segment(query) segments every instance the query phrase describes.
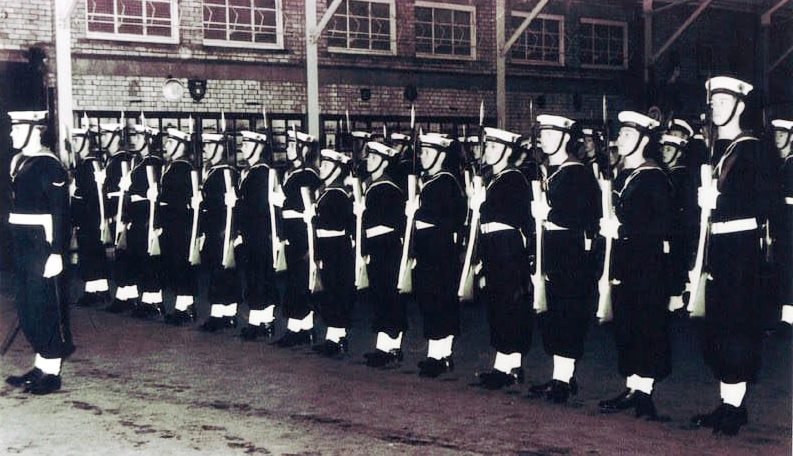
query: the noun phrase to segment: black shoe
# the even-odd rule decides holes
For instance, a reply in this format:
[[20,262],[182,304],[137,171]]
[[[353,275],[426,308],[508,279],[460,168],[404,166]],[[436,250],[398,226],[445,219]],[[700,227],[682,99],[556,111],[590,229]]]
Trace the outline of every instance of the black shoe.
[[200,326],[200,330],[206,332],[214,332],[225,329],[233,328],[237,328],[237,321],[236,317],[210,317]]
[[576,395],[578,392],[578,388],[576,380],[572,378],[569,383],[554,379],[550,382],[547,390],[544,396],[549,401],[558,404],[566,403],[571,395]]
[[728,404],[721,404],[722,411],[720,414],[720,419],[712,431],[715,433],[719,433],[730,436],[737,435],[741,426],[748,423],[748,414],[745,406],[738,407]]
[[403,354],[401,349],[393,349],[387,352],[376,349],[375,351],[363,354],[366,359],[365,364],[370,367],[383,368],[385,367],[398,366],[403,359]]
[[141,303],[132,310],[131,316],[135,318],[147,320],[157,318],[164,314],[164,308],[162,303],[155,304],[145,303]]
[[25,392],[35,395],[46,395],[52,393],[61,389],[61,379],[60,375],[45,374],[40,377],[26,386]]
[[22,387],[33,382],[37,380],[45,374],[38,368],[34,368],[24,374],[17,376],[10,376],[5,379],[6,383],[14,387]]
[[342,337],[338,342],[327,340],[312,346],[312,350],[322,356],[332,358],[342,355],[348,352],[348,340],[346,337]]
[[107,312],[117,314],[126,312],[136,307],[134,300],[121,300],[115,297],[112,302],[108,307],[103,309]]
[[106,292],[95,293],[91,293],[85,292],[78,300],[75,304],[75,306],[80,307],[91,307],[106,304],[109,298],[109,294]]
[[288,330],[281,338],[273,344],[281,348],[289,348],[302,345],[311,344],[314,339],[314,334],[313,330],[301,330],[296,332]]
[[271,322],[270,324],[254,325],[249,324],[243,328],[240,333],[240,337],[245,340],[252,341],[260,337],[267,339],[271,338],[274,334],[274,326]]
[[650,420],[654,420],[658,418],[657,411],[651,395],[641,391],[635,391],[635,414],[636,418],[645,417]]
[[166,314],[163,321],[167,324],[175,326],[180,326],[193,323],[196,319],[196,315],[195,310],[193,305],[191,305],[185,310],[176,310],[170,314]]
[[510,373],[506,373],[499,370],[494,369],[488,372],[478,373],[477,376],[480,382],[478,386],[490,390],[498,390],[512,385],[516,383],[522,384],[524,381],[524,372],[522,368],[514,368]]
[[429,358],[430,357],[418,362],[419,372],[419,377],[435,378],[443,374],[454,370],[454,364],[453,359],[449,356],[441,359]]
[[698,427],[717,428],[724,410],[724,404],[720,404],[718,407],[709,413],[703,414],[699,414],[692,417],[690,421],[693,426]]
[[599,402],[599,409],[601,413],[614,413],[631,408],[635,408],[637,391],[627,389],[619,395],[613,398]]

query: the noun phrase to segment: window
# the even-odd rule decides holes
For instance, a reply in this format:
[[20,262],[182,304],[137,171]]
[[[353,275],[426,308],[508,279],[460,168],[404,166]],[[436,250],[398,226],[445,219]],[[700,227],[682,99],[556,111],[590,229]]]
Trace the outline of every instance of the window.
[[178,43],[177,0],[86,0],[86,12],[87,34],[88,38],[167,43]]
[[277,49],[283,49],[283,24],[281,10],[281,0],[203,0],[203,16],[204,44],[211,45],[254,48]]
[[415,8],[415,17],[416,55],[420,57],[476,59],[476,32],[475,7],[469,6],[417,1]]
[[396,36],[395,9],[394,0],[345,0],[340,5],[331,19],[327,28],[328,45],[329,51],[371,54],[384,54],[391,55],[396,54]]
[[[565,62],[564,23],[564,17],[562,16],[540,14],[534,18],[530,24],[510,49],[512,60],[516,62],[563,66]],[[525,12],[512,12],[512,30],[516,30],[529,14]]]
[[619,69],[627,68],[628,64],[627,50],[628,46],[627,33],[627,23],[594,19],[581,19],[581,49],[580,58],[582,67],[596,68]]

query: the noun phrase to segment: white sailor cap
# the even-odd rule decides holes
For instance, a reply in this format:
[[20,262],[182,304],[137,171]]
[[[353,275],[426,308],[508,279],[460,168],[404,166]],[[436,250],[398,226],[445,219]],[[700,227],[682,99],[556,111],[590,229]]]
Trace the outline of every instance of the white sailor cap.
[[205,143],[219,143],[223,142],[225,137],[223,134],[209,133],[202,133],[202,142]]
[[582,134],[585,136],[594,136],[594,130],[590,128],[583,128],[582,130]]
[[70,131],[72,136],[74,137],[87,136],[88,130],[83,128],[72,128]]
[[671,145],[675,146],[679,148],[683,147],[687,144],[687,140],[673,135],[665,134],[661,137],[660,143],[663,145]]
[[771,121],[771,124],[774,129],[793,131],[793,121],[780,119],[776,119]]
[[718,93],[727,93],[740,98],[747,96],[753,89],[753,85],[735,78],[724,76],[716,76],[706,81],[705,87],[713,94]]
[[372,136],[372,134],[368,132],[362,131],[352,131],[351,134],[352,137],[358,139],[364,139],[369,140]]
[[262,143],[266,143],[267,139],[267,134],[248,130],[244,130],[240,132],[243,140],[248,140]]
[[45,111],[13,111],[8,113],[13,123],[42,123],[46,119],[48,111],[44,110]]
[[124,126],[123,124],[119,123],[102,123],[104,124],[100,124],[99,128],[100,132],[117,132],[122,130]]
[[330,149],[322,149],[320,152],[320,156],[322,160],[335,162],[343,164],[347,164],[351,159],[351,158],[344,154],[340,152]]
[[504,130],[488,127],[484,127],[485,140],[494,140],[500,142],[509,144],[513,144],[519,139],[521,135]]
[[392,158],[399,154],[397,150],[375,141],[371,141],[365,144],[368,150],[376,154],[383,156],[387,158]]
[[553,129],[565,131],[569,130],[573,125],[575,121],[565,117],[553,115],[540,115],[536,117],[541,129]]
[[168,128],[167,130],[167,134],[168,136],[176,139],[182,141],[187,142],[191,139],[189,134],[181,131],[181,130],[174,128]]
[[298,142],[305,143],[312,143],[316,142],[316,138],[314,136],[298,131],[293,130],[289,129],[288,132],[288,136],[289,140],[293,141],[297,140]]
[[159,130],[150,126],[141,124],[135,124],[130,127],[132,132],[139,133],[144,133],[148,134],[152,136],[159,134]]
[[677,130],[682,131],[688,135],[686,136],[692,136],[694,133],[694,131],[690,124],[684,120],[680,119],[673,119],[669,128],[669,130]]
[[410,140],[410,136],[401,133],[395,132],[394,132],[390,134],[390,136],[391,140],[397,142],[405,142]]
[[433,148],[440,148],[445,149],[451,146],[453,140],[443,135],[436,133],[427,133],[419,136],[419,140],[422,146],[425,146]]
[[646,115],[633,111],[623,111],[619,113],[618,118],[619,122],[625,126],[636,128],[638,130],[649,130],[657,127],[661,124],[656,120]]

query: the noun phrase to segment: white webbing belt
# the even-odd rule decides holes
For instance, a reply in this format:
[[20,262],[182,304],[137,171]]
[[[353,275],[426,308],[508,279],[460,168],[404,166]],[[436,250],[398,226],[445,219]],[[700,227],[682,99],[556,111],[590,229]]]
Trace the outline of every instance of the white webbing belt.
[[507,224],[499,222],[491,222],[480,225],[480,230],[482,234],[488,234],[508,230],[512,230],[516,229],[516,228]]
[[303,217],[303,213],[295,210],[284,210],[282,213],[282,217],[285,219],[302,219]]
[[744,219],[739,219],[723,222],[714,222],[711,226],[711,234],[717,235],[720,234],[726,234],[753,230],[758,228],[758,226],[756,218],[746,218]]
[[543,225],[544,229],[547,231],[564,231],[568,230],[568,228],[557,225],[554,223],[550,221],[545,221]]
[[419,220],[415,220],[415,227],[417,230],[421,230],[430,228],[435,227],[435,225],[431,223],[426,222]]
[[382,225],[379,225],[374,227],[366,229],[366,237],[371,238],[379,236],[393,232],[394,228]]
[[39,226],[43,227],[45,234],[45,238],[48,243],[52,244],[53,240],[53,220],[51,214],[33,214],[11,213],[9,215],[9,224],[28,226]]
[[785,201],[786,205],[793,205],[793,197],[785,197]]
[[316,234],[317,238],[331,238],[345,236],[346,232],[343,230],[335,230],[317,229]]

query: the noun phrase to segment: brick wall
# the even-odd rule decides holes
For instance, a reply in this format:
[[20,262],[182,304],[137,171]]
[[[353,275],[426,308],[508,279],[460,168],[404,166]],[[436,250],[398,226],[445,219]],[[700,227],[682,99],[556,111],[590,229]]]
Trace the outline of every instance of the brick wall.
[[33,45],[40,43],[51,43],[53,33],[52,4],[51,0],[30,0],[23,2],[12,0],[0,0],[0,60],[18,61],[26,58],[25,52]]

